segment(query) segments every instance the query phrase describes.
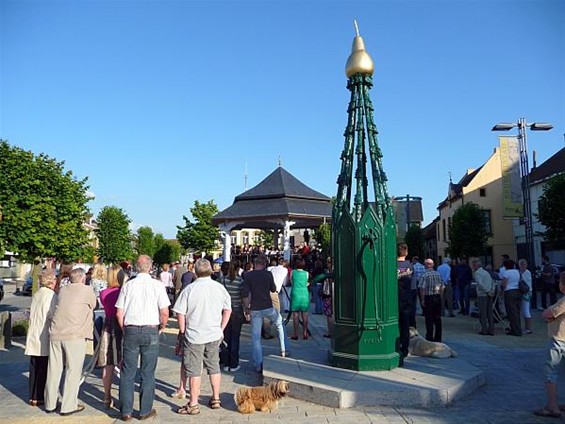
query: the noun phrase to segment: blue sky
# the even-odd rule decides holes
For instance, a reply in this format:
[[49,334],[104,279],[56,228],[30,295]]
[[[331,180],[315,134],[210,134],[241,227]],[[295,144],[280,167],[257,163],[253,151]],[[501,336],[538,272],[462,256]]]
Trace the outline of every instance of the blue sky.
[[283,167],[311,187],[329,196],[335,195],[349,98],[344,70],[354,36],[353,19],[357,19],[367,48],[375,63],[374,86],[371,92],[390,195],[423,196],[425,225],[435,217],[437,204],[446,197],[450,171],[458,181],[467,169],[478,167],[488,159],[498,141],[491,128],[496,122],[515,122],[521,117],[554,124],[554,131],[528,134],[530,151],[537,150],[538,164],[564,146],[565,116],[565,3],[561,0],[425,1],[49,1],[0,1],[0,137],[17,146],[62,160],[79,177],[88,176],[91,191],[97,196],[89,205],[95,214],[106,204],[123,208],[136,226],[147,225],[171,238],[196,199],[204,202],[213,199],[222,211],[244,190],[245,169],[248,189],[257,184],[282,162]]

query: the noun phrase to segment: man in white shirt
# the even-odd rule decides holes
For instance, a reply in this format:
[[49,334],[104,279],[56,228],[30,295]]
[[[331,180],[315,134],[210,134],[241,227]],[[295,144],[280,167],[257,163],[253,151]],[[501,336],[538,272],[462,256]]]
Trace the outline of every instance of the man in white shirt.
[[203,364],[207,371],[212,389],[212,397],[209,402],[209,407],[213,409],[220,408],[220,391],[221,377],[219,355],[219,348],[223,338],[223,332],[228,323],[231,313],[231,298],[228,292],[222,284],[211,279],[212,267],[209,261],[205,259],[199,259],[195,264],[195,271],[198,278],[182,290],[173,308],[177,315],[180,333],[184,336],[184,365],[186,374],[189,378],[190,394],[190,402],[176,411],[182,415],[195,415],[200,412],[198,402],[201,386],[201,379]]
[[[290,310],[290,300],[284,288],[288,282],[288,269],[284,265],[285,261],[282,257],[275,263],[276,265],[268,267],[267,270],[272,273],[276,288],[276,292],[270,294],[273,301],[273,305],[281,314]],[[263,325],[269,329],[270,334],[270,325],[267,326]],[[284,325],[282,330],[285,330]],[[272,260],[270,264],[273,264]]]
[[284,267],[284,259],[280,258],[275,266],[270,266],[268,269],[273,275],[274,280],[276,288],[276,292],[279,299],[279,305],[276,305],[274,300],[273,302],[273,306],[278,309],[284,312],[289,311],[289,302],[288,298],[284,294],[284,290],[281,288],[286,286],[288,282],[288,271],[286,267]]
[[155,395],[155,372],[159,351],[159,336],[166,326],[169,315],[168,308],[170,304],[165,287],[160,281],[152,278],[149,273],[152,267],[152,259],[146,255],[141,255],[137,260],[137,268],[139,272],[136,277],[129,280],[123,285],[116,303],[116,318],[123,331],[123,363],[120,381],[119,399],[121,404],[120,408],[123,422],[132,420],[135,376],[139,357],[141,356],[141,366],[140,411],[139,420],[156,417],[156,410],[152,408]]

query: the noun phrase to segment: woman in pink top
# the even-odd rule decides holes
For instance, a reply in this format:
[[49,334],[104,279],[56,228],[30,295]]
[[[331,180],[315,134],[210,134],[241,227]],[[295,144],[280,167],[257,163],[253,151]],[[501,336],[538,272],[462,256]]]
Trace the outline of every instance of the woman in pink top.
[[116,320],[116,309],[115,305],[121,289],[118,278],[118,274],[122,268],[118,265],[113,265],[108,273],[108,287],[100,292],[100,300],[105,312],[105,320],[100,342],[100,347],[97,364],[99,367],[103,367],[102,374],[105,395],[104,400],[106,408],[113,408],[113,402],[111,394],[112,376],[114,367],[120,365],[122,358],[122,331]]

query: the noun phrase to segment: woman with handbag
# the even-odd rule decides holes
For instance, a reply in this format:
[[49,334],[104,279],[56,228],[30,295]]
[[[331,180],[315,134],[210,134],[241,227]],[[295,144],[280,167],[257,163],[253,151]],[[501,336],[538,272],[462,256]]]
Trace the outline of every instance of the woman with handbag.
[[528,285],[529,291],[525,293],[522,293],[521,309],[521,313],[524,319],[524,327],[523,334],[532,334],[531,319],[530,303],[532,294],[532,277],[531,273],[527,268],[527,261],[524,259],[520,259],[518,262],[520,275],[522,280]]
[[504,292],[504,298],[505,306],[510,326],[511,327],[506,329],[506,335],[522,336],[522,333],[520,319],[520,311],[522,299],[522,295],[519,289],[520,273],[515,267],[515,262],[509,259],[504,261],[503,265],[505,270],[501,285],[502,285]]

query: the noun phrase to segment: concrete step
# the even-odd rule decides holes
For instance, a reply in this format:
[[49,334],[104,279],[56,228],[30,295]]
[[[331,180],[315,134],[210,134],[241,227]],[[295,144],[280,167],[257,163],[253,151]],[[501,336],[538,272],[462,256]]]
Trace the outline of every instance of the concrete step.
[[274,356],[266,356],[263,363],[264,383],[276,380],[287,380],[290,384],[290,396],[300,400],[335,408],[346,408],[366,406],[410,406],[429,407],[446,406],[455,400],[470,394],[486,383],[485,373],[460,358],[439,359],[411,356],[405,359],[404,367],[389,371],[361,372],[336,368],[327,365],[328,361],[323,358],[317,363],[297,359]]

